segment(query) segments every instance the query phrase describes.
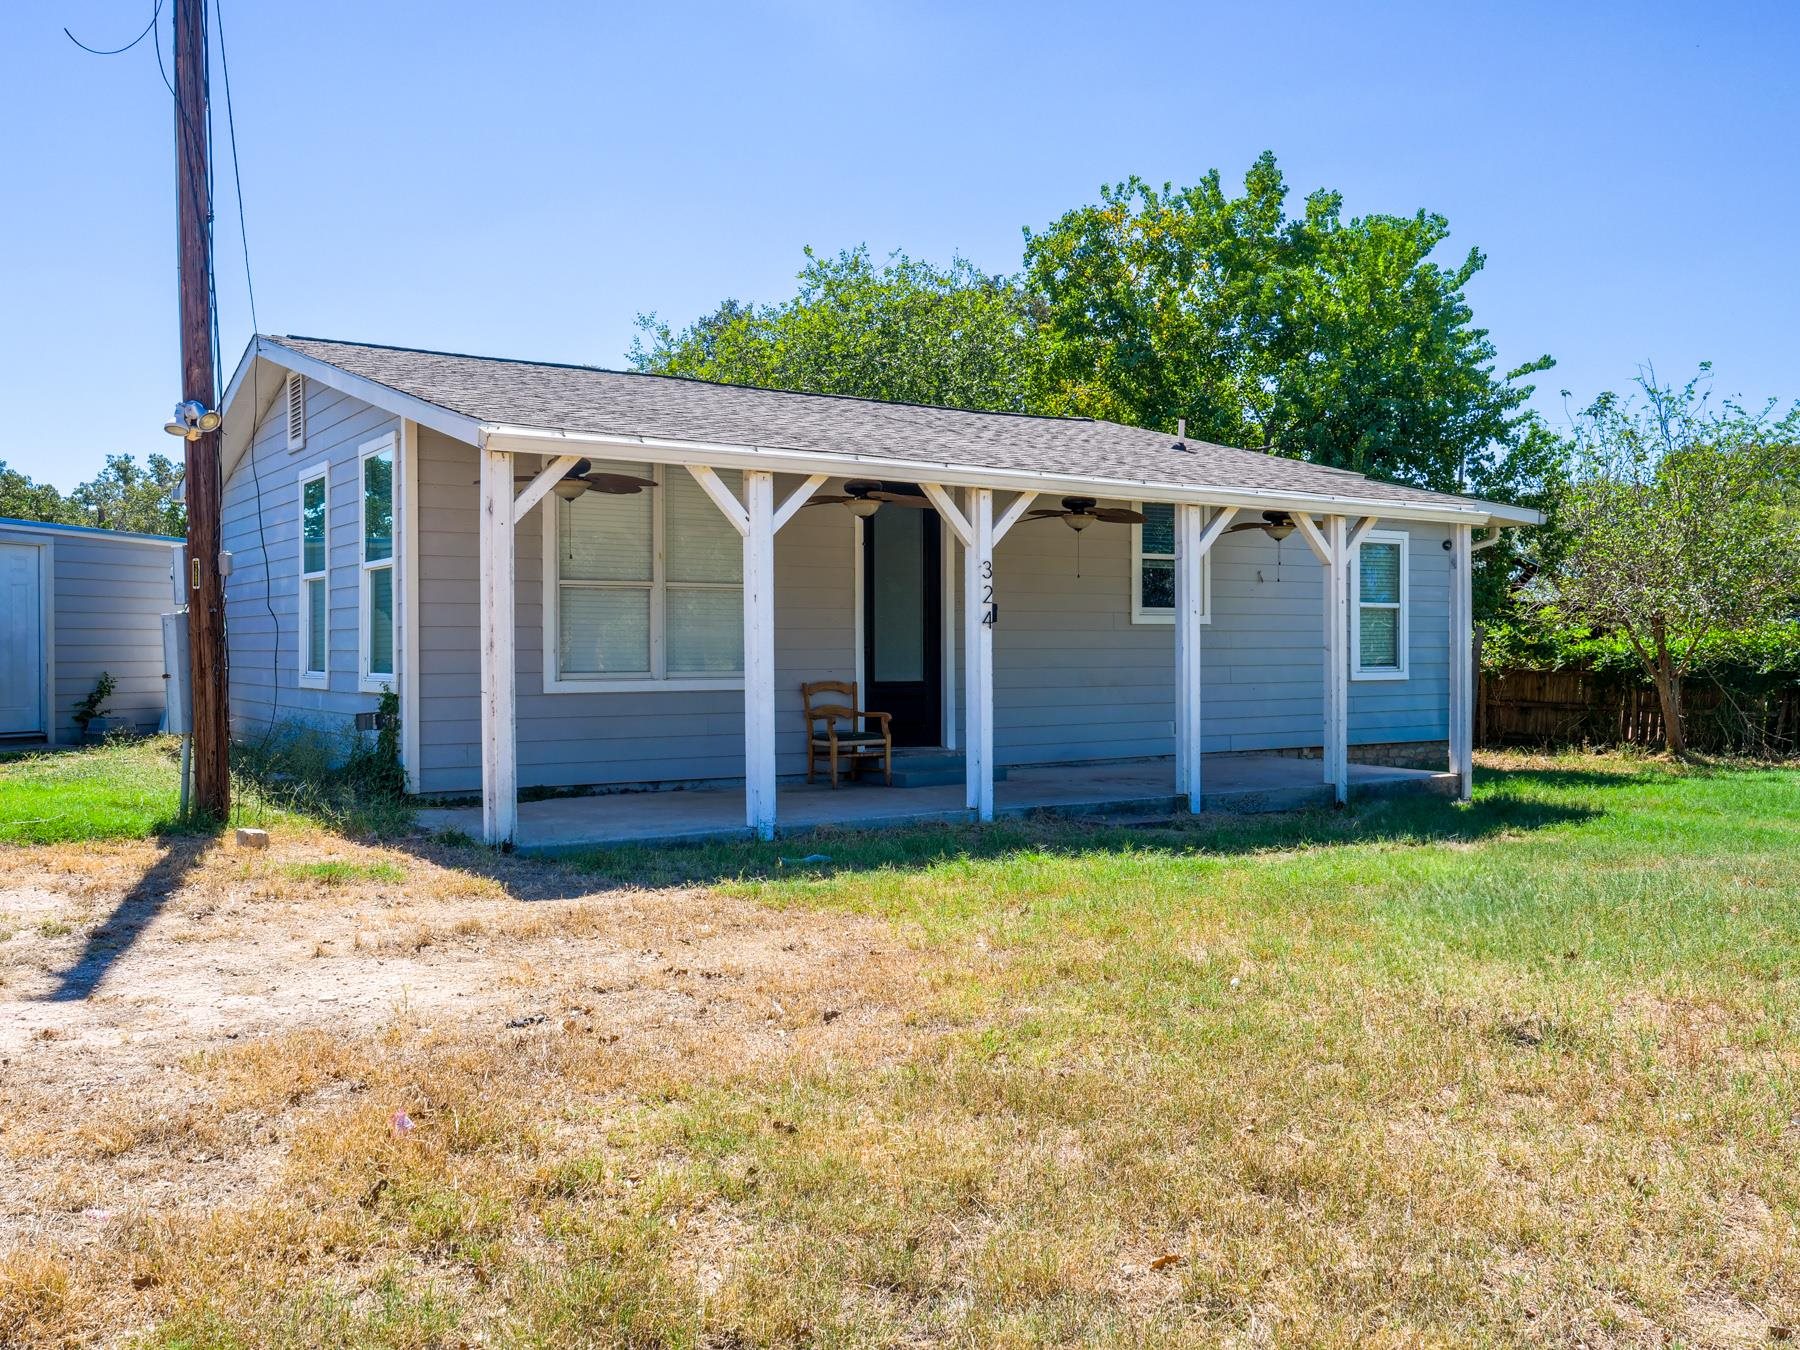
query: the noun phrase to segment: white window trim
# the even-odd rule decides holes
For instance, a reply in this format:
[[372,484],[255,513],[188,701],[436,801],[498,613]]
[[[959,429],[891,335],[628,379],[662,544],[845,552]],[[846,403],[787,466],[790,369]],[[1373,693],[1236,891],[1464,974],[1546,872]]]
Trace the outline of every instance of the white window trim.
[[[535,509],[541,515],[543,595],[543,691],[547,693],[743,691],[746,683],[742,673],[707,676],[664,676],[654,673],[665,669],[666,525],[665,490],[670,472],[685,473],[684,468],[657,464],[648,467],[659,486],[652,491],[652,577],[650,582],[582,583],[597,588],[648,589],[650,593],[650,671],[576,676],[561,676],[559,643],[561,587],[556,495],[548,493]],[[739,584],[677,582],[683,588],[743,591]]]
[[[296,652],[297,682],[300,688],[323,690],[329,688],[331,599],[330,590],[330,531],[331,495],[329,463],[321,462],[299,471],[296,481],[296,517],[298,632],[299,638]],[[306,484],[322,479],[324,487],[324,568],[315,572],[308,572],[305,567],[304,496]],[[310,673],[306,668],[306,657],[311,645],[311,611],[307,595],[308,583],[315,580],[322,581],[325,586],[324,670]]]
[[[1142,604],[1142,573],[1145,554],[1142,545],[1142,525],[1134,522],[1131,527],[1131,555],[1127,578],[1130,589],[1131,621],[1134,625],[1174,625],[1176,609],[1146,609]],[[1207,551],[1201,566],[1201,624],[1210,624],[1212,583],[1211,549]],[[1157,561],[1173,561],[1174,554],[1150,555]],[[1129,503],[1132,509],[1142,512],[1145,504],[1136,501]],[[1208,508],[1207,520],[1216,508]]]
[[[306,435],[305,377],[297,373],[290,373],[282,391],[282,402],[286,444],[288,452],[297,452],[305,448]],[[298,435],[296,435],[296,419],[298,424]]]
[[[1352,615],[1350,638],[1351,679],[1361,681],[1403,681],[1409,679],[1410,661],[1410,538],[1408,533],[1400,531],[1371,531],[1364,536],[1351,558],[1349,580]],[[1398,545],[1399,596],[1397,605],[1367,605],[1361,600],[1360,565],[1362,544],[1383,544]],[[1398,667],[1363,668],[1360,648],[1361,612],[1366,607],[1397,609],[1398,614],[1396,638]]]
[[[389,644],[398,667],[399,651],[397,612],[399,575],[395,569],[400,546],[398,508],[398,478],[401,471],[397,436],[391,431],[376,439],[359,445],[355,494],[357,509],[356,529],[359,564],[358,631],[359,692],[379,694],[398,685],[398,672],[370,673],[369,621],[371,612],[371,573],[382,570],[390,571],[390,622],[395,630]],[[384,452],[389,454],[392,471],[390,508],[393,512],[394,533],[388,559],[371,561],[367,557],[365,487],[366,462]]]

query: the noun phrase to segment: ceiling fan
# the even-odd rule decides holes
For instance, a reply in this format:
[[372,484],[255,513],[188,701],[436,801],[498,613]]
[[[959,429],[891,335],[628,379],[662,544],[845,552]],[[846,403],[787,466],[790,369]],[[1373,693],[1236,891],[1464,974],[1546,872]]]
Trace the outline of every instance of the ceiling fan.
[[885,489],[879,481],[867,480],[850,480],[845,483],[845,494],[817,495],[808,500],[806,506],[843,504],[855,517],[866,519],[874,515],[883,502],[914,509],[931,509],[931,503],[925,496],[892,492]]
[[1129,524],[1143,524],[1146,518],[1141,512],[1125,508],[1099,507],[1095,498],[1070,496],[1062,498],[1061,509],[1041,509],[1028,511],[1026,520],[1062,519],[1067,526],[1078,533],[1094,522]]
[[1247,530],[1261,530],[1271,538],[1279,542],[1293,533],[1296,526],[1288,512],[1276,510],[1264,510],[1260,521],[1247,521],[1232,525],[1225,531],[1229,533]]
[[[658,485],[654,479],[625,474],[592,471],[591,461],[582,458],[551,489],[565,501],[574,501],[589,490],[608,495],[632,495]],[[532,481],[533,476],[519,476],[514,481],[523,483]]]

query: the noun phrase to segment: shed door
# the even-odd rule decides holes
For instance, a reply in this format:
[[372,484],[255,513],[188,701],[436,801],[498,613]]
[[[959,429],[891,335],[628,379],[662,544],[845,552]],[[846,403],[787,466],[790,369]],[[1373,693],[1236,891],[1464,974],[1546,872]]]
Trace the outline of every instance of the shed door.
[[34,545],[0,544],[0,736],[43,734],[43,616],[41,606],[40,549]]

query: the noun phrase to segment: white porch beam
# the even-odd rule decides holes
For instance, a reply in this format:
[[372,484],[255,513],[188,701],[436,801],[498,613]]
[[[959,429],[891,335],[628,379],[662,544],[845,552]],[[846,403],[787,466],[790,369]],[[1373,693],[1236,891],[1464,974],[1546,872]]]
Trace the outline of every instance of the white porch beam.
[[1039,495],[1035,490],[1026,490],[1019,493],[1010,504],[994,526],[993,537],[996,544],[1002,540],[1011,529],[1022,517]]
[[1348,798],[1347,731],[1349,620],[1349,555],[1346,517],[1332,514],[1325,519],[1328,561],[1324,567],[1324,729],[1323,740],[1324,780],[1333,786],[1335,799],[1341,806]]
[[1449,710],[1449,749],[1450,771],[1457,776],[1456,795],[1458,802],[1470,802],[1472,794],[1473,707],[1475,699],[1473,657],[1472,567],[1473,563],[1472,529],[1466,525],[1453,529],[1451,558]]
[[1187,811],[1198,814],[1202,809],[1201,628],[1203,594],[1204,508],[1183,503],[1175,507],[1174,531],[1175,565],[1176,758],[1176,794],[1185,799]]
[[1366,516],[1361,518],[1354,528],[1350,531],[1347,542],[1348,548],[1352,553],[1359,547],[1369,533],[1379,522],[1379,518],[1372,516]]
[[1303,513],[1290,513],[1290,518],[1317,560],[1322,565],[1329,566],[1332,560],[1331,544],[1309,516]]
[[1238,513],[1239,507],[1227,506],[1218,510],[1202,531],[1197,546],[1200,556],[1204,558],[1233,521]]
[[997,615],[993,555],[994,529],[992,488],[971,488],[968,494],[971,538],[964,565],[966,803],[980,821],[991,821],[994,816],[993,742],[993,633]]
[[[750,518],[745,506],[725,485],[712,467],[702,464],[687,464],[686,469],[739,534],[747,537],[750,527]],[[763,474],[769,483],[773,482],[773,474]],[[744,482],[748,483],[750,473],[746,472]]]
[[512,842],[518,829],[515,706],[515,650],[514,601],[515,591],[513,461],[510,453],[485,449],[480,452],[479,566],[480,570],[479,632],[483,842],[497,847]]
[[745,518],[743,572],[746,781],[746,819],[759,839],[773,839],[776,825],[774,602],[774,539],[775,535],[774,474],[747,470],[743,475]]
[[773,528],[777,533],[796,515],[828,480],[828,474],[813,474],[775,510]]
[[552,459],[517,496],[513,503],[512,520],[515,525],[525,517],[530,511],[555,485],[567,472],[581,462],[581,456],[564,455]]
[[[965,548],[972,548],[974,544],[973,530],[970,522],[942,486],[935,483],[920,483],[920,487]],[[989,490],[989,498],[991,506],[991,490]]]

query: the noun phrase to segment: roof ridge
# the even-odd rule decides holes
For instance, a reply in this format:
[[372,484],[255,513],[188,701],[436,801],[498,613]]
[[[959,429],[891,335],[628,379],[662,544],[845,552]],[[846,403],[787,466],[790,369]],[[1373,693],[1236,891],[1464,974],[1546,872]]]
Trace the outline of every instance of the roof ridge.
[[[731,382],[650,371],[625,370],[577,362],[564,362],[500,356],[294,334],[261,334],[263,338],[276,342],[310,342],[436,357],[666,381],[706,387],[752,391],[814,399],[821,398],[886,407],[911,408],[1046,422],[1128,425],[1086,416],[1030,413],[844,394],[782,388],[774,386]],[[1140,432],[1153,429],[1132,427]]]

